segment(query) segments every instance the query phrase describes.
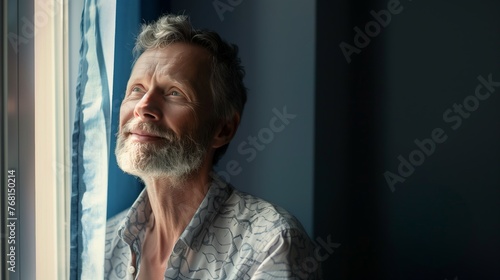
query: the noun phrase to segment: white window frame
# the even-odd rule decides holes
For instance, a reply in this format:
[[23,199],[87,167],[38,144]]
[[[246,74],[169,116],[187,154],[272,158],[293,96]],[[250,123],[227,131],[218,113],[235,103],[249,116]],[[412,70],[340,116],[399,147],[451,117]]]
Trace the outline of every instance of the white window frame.
[[36,31],[34,38],[35,92],[35,199],[36,279],[69,279],[70,262],[69,264],[71,171],[71,156],[70,136],[71,132],[69,111],[68,62],[68,0],[34,0],[34,20]]

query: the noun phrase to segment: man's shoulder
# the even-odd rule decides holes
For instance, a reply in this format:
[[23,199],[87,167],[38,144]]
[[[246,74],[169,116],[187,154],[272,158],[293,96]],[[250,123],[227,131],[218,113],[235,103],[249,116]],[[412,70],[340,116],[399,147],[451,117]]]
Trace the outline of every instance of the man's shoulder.
[[[264,199],[234,189],[231,194],[221,208],[210,230],[212,235],[217,237],[218,244],[231,244],[236,249],[227,252],[238,252],[233,259],[237,266],[241,265],[238,260],[244,262],[244,266],[248,266],[247,274],[256,279],[273,279],[277,278],[284,279],[319,279],[320,270],[316,268],[314,273],[302,273],[301,269],[307,258],[313,256],[314,245],[298,220],[290,213],[284,209]],[[211,241],[203,244],[213,244]]]
[[234,189],[231,195],[224,204],[219,214],[220,218],[229,219],[233,224],[246,229],[255,234],[262,233],[271,234],[288,230],[305,232],[301,224],[293,215],[283,208],[264,199],[260,198],[248,193],[247,193]]

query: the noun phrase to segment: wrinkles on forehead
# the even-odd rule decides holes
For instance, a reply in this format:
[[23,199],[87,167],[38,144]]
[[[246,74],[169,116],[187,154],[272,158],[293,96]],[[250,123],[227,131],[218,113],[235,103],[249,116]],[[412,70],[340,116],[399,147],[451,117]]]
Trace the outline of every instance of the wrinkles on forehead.
[[185,55],[181,53],[176,56],[168,55],[163,54],[158,52],[153,52],[151,53],[146,53],[142,56],[141,56],[133,68],[130,79],[134,79],[146,77],[150,77],[156,74],[158,77],[169,76],[186,76],[194,71],[187,67],[190,61],[187,60]]

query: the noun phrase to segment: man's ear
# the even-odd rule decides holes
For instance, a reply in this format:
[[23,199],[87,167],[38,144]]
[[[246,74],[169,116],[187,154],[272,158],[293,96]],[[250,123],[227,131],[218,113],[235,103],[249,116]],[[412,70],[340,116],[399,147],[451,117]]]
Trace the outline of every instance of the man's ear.
[[236,112],[231,119],[226,121],[221,121],[221,122],[218,126],[212,142],[212,147],[216,149],[223,146],[227,144],[231,141],[234,136],[239,125],[240,119],[240,115]]

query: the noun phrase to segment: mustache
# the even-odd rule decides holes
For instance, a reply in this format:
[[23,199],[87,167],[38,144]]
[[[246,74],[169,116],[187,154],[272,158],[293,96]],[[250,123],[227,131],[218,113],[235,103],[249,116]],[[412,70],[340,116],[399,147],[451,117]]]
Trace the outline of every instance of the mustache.
[[123,136],[137,130],[142,131],[154,136],[164,138],[170,141],[173,141],[177,139],[177,135],[171,130],[167,128],[163,128],[155,124],[148,122],[142,122],[136,119],[132,119],[123,125],[121,129],[118,131],[117,136],[121,135]]

